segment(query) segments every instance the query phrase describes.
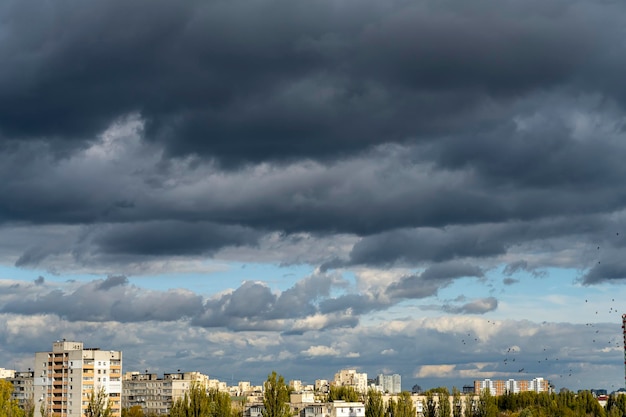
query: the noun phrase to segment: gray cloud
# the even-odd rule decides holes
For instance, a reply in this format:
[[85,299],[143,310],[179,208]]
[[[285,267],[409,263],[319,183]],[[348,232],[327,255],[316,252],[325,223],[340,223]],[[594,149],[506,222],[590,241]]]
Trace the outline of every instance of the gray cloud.
[[165,292],[145,291],[128,284],[127,278],[122,276],[113,276],[103,280],[97,280],[78,285],[66,291],[60,288],[50,287],[37,290],[26,288],[12,297],[2,300],[0,307],[1,312],[27,315],[40,314],[54,314],[66,320],[73,321],[89,321],[100,322],[113,320],[123,322],[146,321],[152,320],[173,321],[199,314],[202,307],[202,298],[188,291],[176,290],[170,290]]
[[460,306],[456,306],[448,305],[443,306],[444,311],[457,314],[483,314],[497,309],[498,303],[497,299],[493,297],[486,298],[474,300],[465,304]]

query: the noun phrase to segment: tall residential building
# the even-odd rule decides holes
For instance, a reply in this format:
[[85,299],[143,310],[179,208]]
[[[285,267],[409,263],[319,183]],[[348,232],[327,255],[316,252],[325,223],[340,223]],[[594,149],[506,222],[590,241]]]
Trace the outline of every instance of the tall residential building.
[[33,385],[34,377],[34,372],[29,370],[30,371],[25,371],[15,372],[13,378],[7,378],[7,380],[13,384],[13,391],[11,398],[18,401],[19,406],[24,409],[28,408],[29,404],[33,404],[34,394],[34,389]]
[[123,380],[122,408],[128,408],[139,406],[142,408],[144,415],[161,414],[169,414],[172,406],[177,399],[184,398],[185,393],[188,393],[190,388],[195,385],[207,390],[210,386],[209,377],[198,372],[188,372],[168,373],[164,374],[163,378],[158,378],[157,374],[142,373],[136,372],[129,372],[124,375]]
[[15,374],[15,370],[6,369],[4,368],[0,368],[0,379],[6,379],[13,378]]
[[380,391],[385,392],[391,394],[397,394],[402,391],[401,386],[401,377],[399,374],[387,375],[379,374],[376,379],[376,385]]
[[367,393],[368,386],[367,381],[367,373],[359,373],[352,369],[348,369],[346,370],[341,370],[337,373],[335,375],[333,383],[336,386],[347,386],[352,387],[358,392],[363,393]]
[[551,389],[549,381],[539,377],[531,380],[516,380],[512,379],[506,380],[494,380],[486,379],[481,381],[479,380],[474,381],[474,392],[479,395],[484,389],[489,389],[491,395],[497,396],[509,393],[515,393],[531,391],[536,392],[550,392]]
[[37,352],[35,356],[34,379],[34,391],[35,409],[40,410],[42,406],[45,412],[43,417],[80,417],[84,415],[91,396],[102,390],[108,397],[108,403],[111,409],[113,417],[121,417],[121,399],[122,385],[121,381],[122,363],[122,351],[102,350],[98,348],[84,348],[82,342],[61,340],[53,343],[52,351],[46,352]]

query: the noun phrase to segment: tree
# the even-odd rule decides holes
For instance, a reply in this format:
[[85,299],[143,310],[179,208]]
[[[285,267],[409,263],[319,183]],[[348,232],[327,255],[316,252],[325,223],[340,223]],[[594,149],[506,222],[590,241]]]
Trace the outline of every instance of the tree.
[[453,388],[453,406],[452,413],[453,417],[462,417],[462,404],[461,393],[458,388],[454,387]]
[[369,390],[365,409],[365,417],[385,417],[385,411],[383,399],[381,393],[375,390]]
[[200,385],[194,383],[190,388],[188,393],[185,393],[184,397],[177,400],[172,406],[170,413],[170,417],[232,417],[232,409],[230,396],[226,393],[222,393],[215,389],[207,391]]
[[476,413],[476,417],[497,417],[498,411],[498,407],[496,404],[495,398],[491,395],[489,389],[484,389],[481,393],[479,397],[475,413]]
[[426,403],[424,409],[424,417],[437,417],[436,415],[437,409],[437,405],[434,399],[434,394],[432,390],[429,390],[426,394]]
[[144,417],[144,414],[143,409],[140,405],[136,405],[129,408],[123,408],[121,411],[121,417]]
[[262,413],[263,417],[290,417],[291,413],[289,405],[289,391],[282,375],[277,375],[274,370],[268,377],[264,385],[264,392],[263,401],[264,409]]
[[354,387],[348,386],[334,386],[330,386],[328,397],[328,401],[335,401],[339,400],[343,401],[352,402],[360,401],[361,397]]
[[415,409],[413,405],[410,393],[406,391],[402,391],[398,396],[396,401],[394,405],[393,416],[396,417],[414,417],[416,414]]
[[112,417],[112,412],[110,406],[108,403],[108,395],[104,389],[105,388],[101,388],[96,392],[92,391],[89,397],[89,400],[87,408],[85,412],[85,417]]
[[439,392],[439,396],[438,407],[437,413],[438,417],[452,417],[451,415],[450,396],[448,390],[444,389]]
[[13,391],[13,385],[11,382],[4,380],[0,380],[0,417],[24,417],[24,412],[19,406],[17,400],[11,399],[11,395]]

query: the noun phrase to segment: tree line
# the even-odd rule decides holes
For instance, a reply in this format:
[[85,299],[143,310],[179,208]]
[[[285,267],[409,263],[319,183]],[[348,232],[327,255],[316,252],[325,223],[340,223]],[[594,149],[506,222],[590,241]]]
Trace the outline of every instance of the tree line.
[[[451,394],[445,386],[423,392],[423,397],[421,417],[622,417],[626,417],[626,395],[614,394],[608,397],[606,406],[602,407],[590,391],[550,393],[521,392],[492,397],[488,389],[477,395],[463,395],[454,387]],[[168,417],[243,417],[244,401],[234,403],[229,394],[215,390],[205,390],[202,386],[192,384],[188,392],[173,403]],[[405,391],[385,401],[382,393],[372,390],[365,394],[360,393],[351,387],[331,387],[324,400],[335,401],[363,402],[365,406],[365,417],[416,417],[417,413],[410,393]],[[272,372],[264,383],[263,406],[262,417],[293,417],[289,404],[290,390],[282,376]],[[0,379],[0,417],[36,417],[32,402],[21,408],[16,400],[11,398],[14,386],[8,381]],[[112,417],[106,393],[101,390],[91,393],[84,417]],[[122,410],[122,417],[157,417],[144,414],[140,405]],[[39,415],[44,416],[48,414],[46,409],[42,408]]]

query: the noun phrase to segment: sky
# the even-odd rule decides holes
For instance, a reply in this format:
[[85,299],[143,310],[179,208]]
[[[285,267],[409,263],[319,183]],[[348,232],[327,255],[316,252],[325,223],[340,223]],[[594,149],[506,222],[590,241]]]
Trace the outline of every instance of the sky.
[[555,388],[615,390],[624,386],[624,353],[621,314],[626,312],[626,82],[626,2],[607,0],[201,0],[4,0],[0,10],[0,367],[23,370],[33,366],[35,352],[49,350],[57,339],[84,341],[84,346],[123,351],[124,370],[157,373],[197,370],[226,382],[260,384],[272,372],[307,383],[331,378],[341,369],[401,375],[403,388],[461,387],[483,379],[549,379]]

